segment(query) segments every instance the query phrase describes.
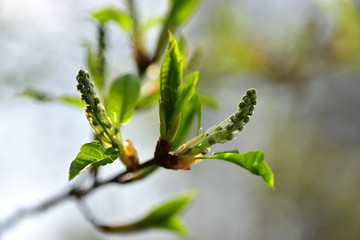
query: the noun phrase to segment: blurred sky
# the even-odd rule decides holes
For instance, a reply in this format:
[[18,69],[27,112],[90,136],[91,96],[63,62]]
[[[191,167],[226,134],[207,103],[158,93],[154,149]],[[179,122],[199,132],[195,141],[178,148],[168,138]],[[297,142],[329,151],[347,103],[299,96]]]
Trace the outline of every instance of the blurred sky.
[[[203,120],[204,129],[221,121],[233,112],[246,89],[256,87],[259,94],[258,106],[250,123],[236,140],[213,150],[239,149],[243,152],[260,149],[265,150],[266,158],[276,175],[276,192],[266,188],[260,178],[224,162],[210,161],[194,166],[191,171],[172,171],[160,170],[145,180],[128,186],[113,186],[99,190],[88,198],[88,203],[99,218],[110,223],[134,219],[153,206],[176,194],[191,189],[197,190],[199,196],[185,216],[191,230],[190,239],[304,240],[313,239],[360,239],[359,172],[360,115],[358,111],[360,101],[359,62],[357,56],[340,55],[334,45],[342,38],[344,52],[350,42],[359,40],[355,31],[339,39],[348,27],[341,28],[335,37],[338,8],[344,1],[278,0],[228,0],[222,1],[204,0],[197,14],[183,29],[192,49],[199,47],[204,54],[200,87],[203,92],[207,92],[218,98],[222,107],[219,111],[205,110]],[[90,140],[91,132],[83,113],[78,109],[56,103],[40,103],[15,95],[29,87],[59,95],[64,94],[76,95],[75,74],[85,64],[83,43],[95,39],[95,29],[88,13],[100,7],[112,5],[123,7],[122,1],[90,1],[0,0],[0,217],[0,221],[19,208],[35,204],[67,188],[68,167],[81,145]],[[168,232],[157,231],[121,236],[104,235],[93,229],[80,213],[73,202],[69,201],[46,212],[26,219],[0,237],[1,240],[44,239],[169,239],[180,239]],[[136,114],[132,123],[126,126],[124,136],[134,140],[142,160],[151,157],[158,135],[157,108]],[[129,42],[125,34],[112,26],[110,30],[111,38],[110,66],[112,76],[134,71],[134,65],[130,60]],[[166,10],[167,0],[148,1],[138,0],[144,18],[161,14]],[[118,162],[106,167],[104,175],[120,171],[122,167]],[[147,35],[148,45],[152,46],[156,39],[156,30]],[[347,52],[356,53],[356,45]]]

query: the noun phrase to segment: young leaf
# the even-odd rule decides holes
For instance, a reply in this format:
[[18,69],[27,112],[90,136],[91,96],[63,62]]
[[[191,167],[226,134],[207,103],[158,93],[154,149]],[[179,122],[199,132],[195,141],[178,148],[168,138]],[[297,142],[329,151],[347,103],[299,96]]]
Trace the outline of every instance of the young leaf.
[[181,87],[182,81],[183,62],[183,58],[180,53],[177,43],[173,35],[169,32],[169,44],[162,63],[160,73],[160,133],[162,138],[170,142],[171,142],[175,136],[180,120],[176,114],[175,107],[177,103],[180,96]]
[[131,119],[139,97],[140,91],[140,80],[134,75],[128,74],[117,78],[114,80],[110,88],[109,96],[107,104],[107,111],[110,118],[114,123],[119,124],[123,124],[129,122]]
[[210,108],[217,109],[219,108],[219,104],[215,98],[209,95],[205,94],[198,94],[200,101],[202,105]]
[[110,7],[108,7],[92,13],[92,17],[98,21],[99,23],[104,24],[110,21],[113,21],[119,25],[126,32],[131,32],[133,25],[132,21],[129,15],[126,13],[118,9]]
[[149,107],[151,106],[159,103],[160,91],[160,81],[157,79],[158,80],[154,80],[144,83],[141,87],[139,100],[138,100],[136,108],[142,108]]
[[156,27],[162,24],[164,21],[165,20],[164,17],[160,16],[156,16],[158,17],[152,17],[148,19],[140,26],[140,30],[143,32],[144,32],[154,27]]
[[239,153],[239,150],[235,149],[234,150],[230,150],[219,152],[214,153],[213,155],[221,154],[230,153]]
[[181,112],[181,122],[177,133],[173,143],[172,146],[171,150],[174,150],[182,144],[186,139],[189,134],[195,118],[196,115],[198,120],[197,127],[197,134],[195,135],[199,135],[199,130],[200,132],[202,118],[201,115],[201,104],[197,95],[198,94],[194,94],[192,98],[189,102],[189,104],[185,105],[184,109]]
[[274,175],[270,168],[264,160],[264,153],[261,151],[251,151],[247,153],[243,154],[234,151],[225,152],[215,153],[214,155],[207,157],[201,157],[201,159],[217,159],[227,161],[233,163],[242,167],[248,170],[253,174],[258,175],[262,177],[264,182],[269,186],[274,189]]
[[177,133],[172,145],[171,150],[174,150],[182,144],[186,139],[190,131],[193,124],[193,122],[195,118],[195,109],[193,104],[188,104],[184,109],[181,115],[181,122]]
[[176,149],[186,138],[191,128],[196,114],[198,118],[197,136],[199,132],[201,127],[201,104],[197,96],[196,90],[196,86],[199,79],[199,72],[194,72],[185,77],[184,87],[182,88],[180,96],[175,107],[176,114],[181,114],[181,121],[172,146],[172,150]]
[[188,205],[195,198],[195,194],[193,192],[189,192],[185,194],[177,197],[157,207],[153,210],[149,212],[146,216],[130,224],[110,226],[106,225],[97,224],[98,228],[105,232],[112,233],[129,233],[148,229],[153,228],[158,228],[168,230],[176,233],[183,237],[185,237],[188,231],[186,226],[181,219],[180,214]]
[[163,26],[162,32],[160,34],[158,42],[155,56],[159,56],[164,48],[166,44],[167,33],[170,29],[171,32],[175,32],[178,27],[187,20],[189,19],[194,12],[200,2],[200,0],[172,0],[171,2],[169,14],[168,15]]
[[69,181],[87,169],[92,167],[96,167],[105,165],[113,162],[117,158],[119,153],[112,148],[105,149],[101,144],[100,141],[97,140],[92,142],[82,145],[80,151],[76,157],[72,162],[70,166],[69,173]]
[[53,97],[51,96],[47,93],[32,89],[26,89],[26,90],[18,94],[20,95],[28,97],[34,99],[38,101],[44,102],[48,102],[53,101]]
[[78,98],[80,97],[68,96],[59,96],[61,97],[56,98],[60,101],[64,103],[66,103],[71,105],[76,106],[83,108],[84,106],[83,102]]
[[180,113],[183,110],[184,106],[188,104],[189,100],[193,97],[196,92],[196,87],[199,77],[198,72],[194,72],[194,73],[188,75],[185,79],[184,86],[182,90],[176,105],[175,106],[175,111],[176,113]]
[[182,221],[181,217],[177,216],[173,216],[166,221],[156,225],[153,227],[160,228],[171,231],[181,236],[182,237],[186,237],[188,234],[188,229],[184,222]]
[[[185,35],[179,34],[179,36],[177,38],[178,46],[181,53],[184,57],[185,58],[186,58],[189,50],[188,44],[184,36]],[[186,60],[185,64],[186,63],[184,67],[184,72],[187,74],[192,72],[194,71],[188,72],[186,72],[188,63]]]
[[172,2],[170,13],[168,16],[167,22],[168,22],[173,26],[178,26],[183,23],[192,16],[200,1],[201,0],[174,0],[170,1]]
[[197,121],[198,119],[197,125],[197,129],[196,134],[197,136],[201,134],[200,133],[202,126],[202,104],[201,102],[198,94],[194,94],[193,99],[194,106],[196,115],[197,115]]
[[149,107],[153,105],[158,103],[159,97],[159,92],[154,92],[149,95],[140,97],[137,102],[136,105],[136,109],[144,108]]
[[140,226],[149,227],[161,228],[172,231],[184,237],[187,233],[187,228],[181,220],[179,214],[194,200],[195,196],[194,192],[189,192],[184,195],[179,196],[157,207],[148,213],[139,223]]
[[21,93],[20,94],[20,95],[28,97],[34,99],[38,101],[45,102],[50,102],[57,101],[71,105],[79,107],[84,107],[84,105],[82,101],[77,97],[73,96],[51,96],[50,94],[36,90],[30,89],[28,89]]

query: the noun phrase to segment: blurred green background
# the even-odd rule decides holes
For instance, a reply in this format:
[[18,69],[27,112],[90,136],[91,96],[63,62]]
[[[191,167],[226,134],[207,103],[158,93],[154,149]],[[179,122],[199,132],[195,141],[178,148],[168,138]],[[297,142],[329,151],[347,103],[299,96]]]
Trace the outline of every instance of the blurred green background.
[[[189,239],[304,240],[355,240],[360,239],[360,126],[360,3],[354,0],[296,0],[292,1],[272,0],[204,0],[197,13],[183,30],[192,51],[199,53],[193,63],[201,70],[199,87],[201,92],[207,92],[218,99],[222,109],[203,111],[203,129],[207,128],[219,122],[233,112],[246,89],[254,86],[258,92],[258,105],[250,123],[236,140],[212,150],[238,149],[243,152],[260,149],[264,150],[267,161],[275,173],[275,192],[268,189],[259,178],[224,162],[210,161],[194,166],[191,171],[174,171],[160,170],[148,179],[125,187],[113,186],[99,190],[87,200],[98,218],[110,222],[125,221],[138,216],[152,206],[179,192],[196,188],[199,196],[185,216],[191,230]],[[122,1],[46,1],[0,0],[0,197],[0,221],[20,207],[34,204],[66,187],[68,168],[80,146],[92,136],[83,113],[77,109],[55,103],[43,104],[14,95],[29,87],[58,94],[76,94],[75,72],[85,63],[83,42],[94,39],[96,30],[88,16],[90,11],[109,5],[123,6]],[[170,239],[180,239],[169,232],[155,231],[123,236],[103,235],[92,228],[76,208],[75,204],[70,201],[45,213],[25,220],[4,234],[0,239]],[[141,160],[151,157],[158,135],[157,108],[139,113],[125,129],[125,138],[131,138],[139,149]],[[129,61],[131,54],[127,37],[115,27],[110,29],[111,37],[110,67],[114,75],[136,70],[134,64]],[[161,14],[166,10],[167,0],[148,1],[137,0],[144,17]],[[114,164],[105,168],[106,174],[118,171],[122,166]],[[149,47],[155,43],[156,29],[147,36]]]

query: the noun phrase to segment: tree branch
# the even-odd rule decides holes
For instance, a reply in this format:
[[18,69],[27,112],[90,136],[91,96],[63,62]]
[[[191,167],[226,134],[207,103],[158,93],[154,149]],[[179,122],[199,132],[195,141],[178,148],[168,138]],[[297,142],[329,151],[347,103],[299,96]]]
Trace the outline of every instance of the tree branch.
[[89,187],[85,189],[78,186],[75,186],[70,189],[58,194],[39,204],[31,207],[21,209],[12,214],[11,216],[0,222],[0,234],[8,230],[16,225],[22,220],[27,217],[43,212],[69,199],[74,198],[79,199],[83,198],[95,190],[102,187],[112,183],[119,184],[125,184],[140,180],[144,178],[154,172],[158,167],[155,163],[155,159],[152,159],[139,165],[138,171],[130,172],[127,170],[107,179],[100,181],[95,182]]
[[14,213],[9,217],[2,222],[0,222],[0,234],[6,230],[7,230],[19,223],[20,221],[26,217],[40,213],[47,210],[51,207],[56,205],[68,199],[72,196],[72,188],[70,191],[66,191],[55,196],[35,206],[27,208],[20,209]]

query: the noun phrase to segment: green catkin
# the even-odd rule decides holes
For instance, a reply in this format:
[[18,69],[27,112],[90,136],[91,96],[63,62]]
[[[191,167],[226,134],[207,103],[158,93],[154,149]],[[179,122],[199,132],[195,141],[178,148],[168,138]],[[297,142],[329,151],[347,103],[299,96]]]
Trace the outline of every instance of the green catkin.
[[97,68],[100,80],[99,78],[99,80],[102,87],[105,81],[106,69],[106,59],[105,54],[107,46],[106,41],[106,30],[104,25],[102,23],[98,28],[98,50],[97,54],[98,62],[98,66],[97,64],[98,70]]
[[105,144],[107,144],[117,148],[121,147],[121,137],[119,132],[113,125],[110,119],[107,115],[104,107],[101,103],[96,93],[95,87],[91,81],[89,73],[82,69],[80,69],[76,78],[78,82],[77,89],[81,94],[81,98],[85,105],[85,113],[87,118],[97,137]]
[[209,147],[217,143],[224,143],[232,140],[236,137],[239,132],[243,130],[244,125],[249,122],[255,108],[256,102],[256,89],[249,89],[243,97],[241,102],[239,103],[237,112],[236,112],[230,116],[218,125],[210,128],[202,135],[203,137],[197,141],[190,141],[176,153],[183,155],[196,155],[200,153],[206,152]]

